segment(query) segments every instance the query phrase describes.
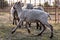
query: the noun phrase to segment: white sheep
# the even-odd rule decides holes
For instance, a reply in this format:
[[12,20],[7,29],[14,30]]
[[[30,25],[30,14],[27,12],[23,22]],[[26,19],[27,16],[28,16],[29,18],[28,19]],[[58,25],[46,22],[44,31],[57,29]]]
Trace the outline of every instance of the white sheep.
[[17,19],[19,22],[18,14],[17,16],[17,11],[12,7],[10,11],[11,15],[13,19],[13,26],[14,24],[17,25]]
[[[19,21],[19,19],[17,13],[17,12],[13,6],[12,5],[10,12],[13,19],[13,26],[14,24],[17,25],[17,21]],[[22,5],[23,6],[24,6],[23,2]]]
[[[17,12],[13,6],[12,7],[10,11],[11,15],[13,19],[13,26],[14,24],[17,25],[17,19],[19,21],[17,14]],[[33,7],[33,5],[29,3],[29,5],[28,3],[26,8],[28,9],[32,9]],[[39,23],[37,21],[36,25],[37,23],[37,28],[38,30]],[[29,25],[31,28],[31,23]],[[22,24],[23,26],[23,23]],[[41,27],[40,28],[41,30]]]
[[[41,8],[38,7],[38,8],[35,8],[33,7],[33,4],[29,3],[26,5],[26,9],[33,9],[33,8],[35,9],[38,9],[38,10],[44,10]],[[36,23],[37,24],[37,30],[39,26],[39,22]],[[29,26],[31,27],[31,22]],[[40,30],[41,30],[41,27],[40,27]],[[41,25],[40,25],[41,26]]]
[[[17,11],[13,8],[13,5],[10,11],[11,14],[13,19],[13,25],[16,24],[18,23],[15,21],[19,20],[17,15]],[[33,9],[33,7],[33,5],[29,3],[28,3],[26,7],[26,9]],[[34,8],[35,9],[43,10],[43,8],[41,7],[37,7],[39,8]],[[38,26],[38,22],[37,25]],[[36,28],[38,29],[38,27]]]
[[[18,24],[12,31],[13,34],[20,25],[21,27],[22,22],[25,21],[26,21],[26,25],[28,26],[26,26],[29,32],[30,32],[28,24],[29,24],[30,21],[31,23],[34,22],[40,22],[44,28],[45,28],[45,26],[49,28],[50,28],[51,32],[51,34],[50,38],[54,37],[53,36],[53,29],[52,24],[51,26],[48,22],[48,16],[50,15],[47,15],[47,12],[39,10],[31,9],[33,10],[29,9],[22,9],[21,2],[16,2],[14,5],[14,7],[17,11],[19,19],[20,19]],[[39,35],[38,33],[38,36],[42,34],[44,31],[46,29],[43,29]]]
[[26,9],[36,9],[44,11],[44,8],[40,6],[36,7],[33,6],[33,4],[29,3],[26,5]]
[[[43,7],[39,6],[37,7],[33,7],[33,4],[29,3],[26,5],[26,9],[35,9],[44,11]],[[37,30],[38,28],[39,23],[35,23],[37,24]],[[49,15],[50,21],[51,19],[51,18],[49,14],[46,15]],[[30,24],[31,24],[31,23],[30,22]],[[40,29],[41,29],[41,28],[40,27]]]

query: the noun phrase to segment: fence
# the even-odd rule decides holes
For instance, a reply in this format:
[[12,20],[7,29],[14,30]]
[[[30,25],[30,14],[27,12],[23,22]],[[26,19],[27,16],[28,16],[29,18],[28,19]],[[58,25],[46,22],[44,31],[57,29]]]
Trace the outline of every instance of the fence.
[[60,17],[59,19],[60,15],[59,17],[60,13],[60,8],[56,7],[44,7],[45,11],[48,11],[46,12],[50,13],[52,20],[49,22],[56,23],[60,23]]
[[[50,13],[52,20],[48,21],[50,22],[55,23],[60,23],[60,7],[44,7],[45,11],[49,13]],[[10,5],[10,7],[9,6],[8,8],[4,10],[5,9],[0,9],[0,11],[4,11],[3,10],[8,12],[9,10],[10,12],[10,8],[15,2],[16,2],[20,1],[24,3],[28,3],[26,1],[28,0],[19,0],[13,1],[15,0],[8,0],[8,2]],[[39,3],[35,2],[38,0],[34,0],[34,5],[40,4],[41,2],[41,0],[39,0]],[[32,0],[29,0],[29,3],[32,3]],[[49,0],[50,4],[52,0]],[[57,1],[55,0],[55,5]],[[45,1],[47,0],[43,0]],[[59,1],[60,0],[58,0],[58,1]],[[58,3],[57,2],[57,4],[58,4]]]

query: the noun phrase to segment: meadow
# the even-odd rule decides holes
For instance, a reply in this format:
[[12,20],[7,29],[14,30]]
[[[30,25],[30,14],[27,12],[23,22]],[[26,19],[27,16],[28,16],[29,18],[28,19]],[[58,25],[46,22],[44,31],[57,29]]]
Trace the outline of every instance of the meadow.
[[[11,20],[9,12],[0,12],[0,40],[60,40],[60,24],[56,23],[52,23],[54,30],[54,37],[51,39],[49,38],[50,34],[50,32],[47,28],[45,31],[42,35],[43,36],[35,36],[32,34],[36,34],[40,33],[40,30],[38,29],[36,29],[35,24],[32,24],[31,30],[31,34],[28,33],[26,29],[27,28],[21,27],[23,28],[17,29],[17,31],[13,34],[11,34],[11,32],[14,26],[15,28],[16,26],[17,25],[12,25],[12,20]],[[50,22],[50,24],[51,24],[51,23]]]

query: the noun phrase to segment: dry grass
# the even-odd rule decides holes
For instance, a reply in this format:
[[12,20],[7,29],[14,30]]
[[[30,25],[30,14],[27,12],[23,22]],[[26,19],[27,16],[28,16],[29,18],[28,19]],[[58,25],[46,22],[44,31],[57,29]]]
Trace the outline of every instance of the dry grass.
[[[15,25],[13,26],[11,21],[9,19],[9,13],[4,12],[0,12],[0,40],[60,40],[60,24],[52,24],[54,27],[54,37],[51,39],[49,38],[50,32],[48,29],[46,29],[42,36],[36,36],[38,37],[34,36],[33,35],[33,34],[37,34],[40,33],[40,30],[35,29],[35,27],[32,27],[31,30],[31,34],[28,34],[27,30],[25,29],[27,28],[23,28],[22,26],[22,28],[17,30],[12,36],[11,32],[13,27],[15,27]],[[34,26],[33,24],[32,26]]]

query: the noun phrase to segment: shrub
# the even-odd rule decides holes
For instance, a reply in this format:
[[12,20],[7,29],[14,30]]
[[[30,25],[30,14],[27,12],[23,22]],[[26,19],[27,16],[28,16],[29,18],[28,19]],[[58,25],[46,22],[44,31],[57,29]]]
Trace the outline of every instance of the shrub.
[[8,6],[8,2],[4,0],[0,0],[0,8],[2,9]]

